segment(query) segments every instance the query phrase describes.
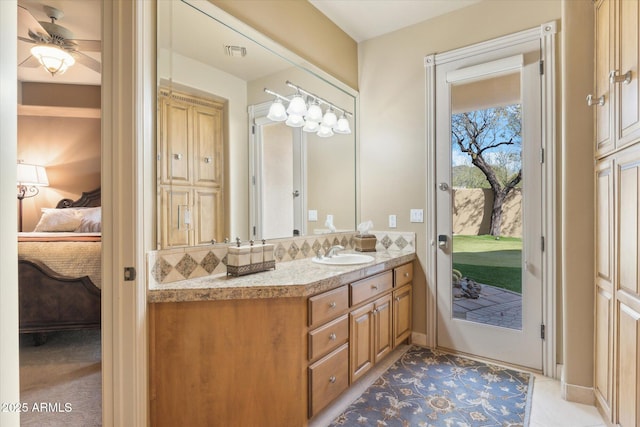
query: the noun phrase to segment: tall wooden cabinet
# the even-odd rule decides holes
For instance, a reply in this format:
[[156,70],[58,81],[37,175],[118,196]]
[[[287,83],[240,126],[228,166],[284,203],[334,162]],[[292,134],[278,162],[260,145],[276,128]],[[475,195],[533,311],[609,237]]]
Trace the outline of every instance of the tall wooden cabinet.
[[596,156],[595,179],[596,215],[595,234],[596,240],[595,263],[595,358],[594,386],[597,405],[608,422],[625,427],[640,425],[640,229],[640,92],[637,75],[640,70],[640,8],[637,0],[600,0],[595,3],[595,97],[590,97],[595,109],[595,152]]
[[157,153],[158,173],[159,242],[162,248],[211,243],[213,239],[221,241],[224,237],[224,105],[216,100],[164,88],[159,91],[158,104],[158,114],[159,132]]

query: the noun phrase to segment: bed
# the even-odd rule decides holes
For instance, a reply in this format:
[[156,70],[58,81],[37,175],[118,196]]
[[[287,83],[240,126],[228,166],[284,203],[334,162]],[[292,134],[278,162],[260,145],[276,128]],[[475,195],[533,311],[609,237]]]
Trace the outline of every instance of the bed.
[[42,215],[34,233],[18,233],[19,307],[19,333],[34,333],[34,342],[38,345],[45,342],[47,332],[65,330],[90,329],[101,328],[101,237],[100,188],[83,194],[78,200],[64,199],[59,202],[55,209],[43,209]]

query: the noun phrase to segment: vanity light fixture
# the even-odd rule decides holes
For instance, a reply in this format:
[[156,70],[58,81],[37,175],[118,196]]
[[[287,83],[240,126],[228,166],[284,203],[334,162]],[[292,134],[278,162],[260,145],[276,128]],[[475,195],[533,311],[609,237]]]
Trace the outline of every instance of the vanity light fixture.
[[[285,121],[285,124],[292,127],[303,127],[302,131],[309,132],[314,132],[321,137],[329,137],[335,134],[352,134],[349,122],[348,117],[354,117],[352,113],[340,108],[324,99],[288,81],[285,83],[290,87],[297,91],[292,97],[288,98],[266,88],[263,91],[276,97],[269,109],[268,118],[273,121],[280,122]],[[329,106],[323,115],[321,104]],[[288,103],[288,106],[285,111],[283,102]],[[340,113],[339,120],[336,112]]]

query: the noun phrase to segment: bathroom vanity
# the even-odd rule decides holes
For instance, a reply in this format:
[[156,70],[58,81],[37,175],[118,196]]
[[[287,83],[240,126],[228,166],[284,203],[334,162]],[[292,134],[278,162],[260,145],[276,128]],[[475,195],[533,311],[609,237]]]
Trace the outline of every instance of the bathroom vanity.
[[372,253],[374,261],[367,264],[342,266],[320,265],[309,259],[278,263],[276,270],[240,277],[217,276],[156,285],[149,289],[150,349],[150,419],[153,426],[306,426],[310,419],[338,396],[400,343],[411,338],[411,303],[414,253]]

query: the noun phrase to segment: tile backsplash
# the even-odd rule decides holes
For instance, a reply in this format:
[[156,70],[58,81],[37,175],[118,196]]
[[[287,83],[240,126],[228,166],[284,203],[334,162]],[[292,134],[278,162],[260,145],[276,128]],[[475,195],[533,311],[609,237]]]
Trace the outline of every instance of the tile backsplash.
[[[182,280],[203,277],[210,275],[226,274],[227,252],[228,245],[217,244],[209,246],[197,246],[174,249],[152,251],[147,254],[147,272],[149,284],[164,284]],[[318,235],[310,235],[301,237],[269,240],[275,247],[274,253],[277,269],[277,263],[312,257],[318,252],[325,253],[332,245],[342,245],[348,250],[353,250],[355,232],[340,232]],[[415,233],[409,232],[371,231],[377,237],[376,252],[395,251],[410,253],[415,253]]]

